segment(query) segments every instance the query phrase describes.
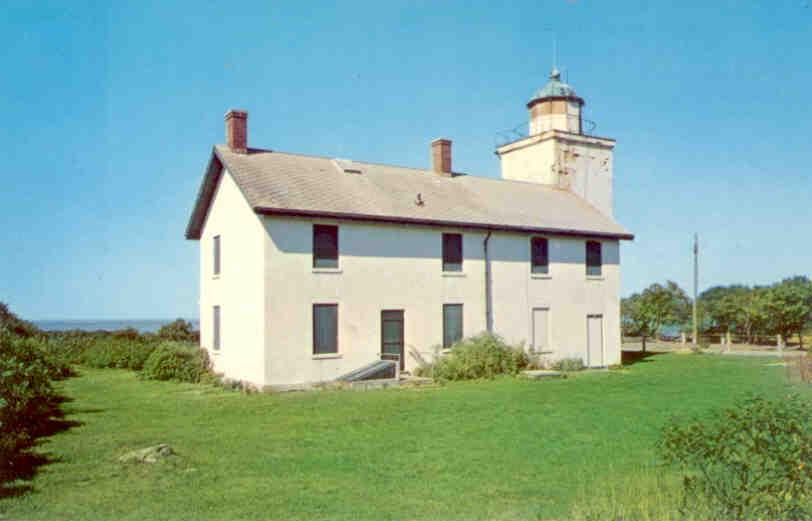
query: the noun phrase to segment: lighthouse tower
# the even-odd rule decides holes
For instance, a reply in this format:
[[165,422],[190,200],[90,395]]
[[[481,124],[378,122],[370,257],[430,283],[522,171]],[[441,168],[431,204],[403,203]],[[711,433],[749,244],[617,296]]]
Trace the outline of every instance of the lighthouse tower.
[[611,217],[613,212],[612,183],[612,164],[615,139],[584,134],[582,112],[585,101],[575,91],[573,87],[561,81],[560,72],[554,67],[546,84],[534,94],[526,106],[529,112],[529,136],[498,147],[495,153],[500,157],[501,174],[504,179],[538,183],[564,190],[569,190],[581,197],[606,215]]

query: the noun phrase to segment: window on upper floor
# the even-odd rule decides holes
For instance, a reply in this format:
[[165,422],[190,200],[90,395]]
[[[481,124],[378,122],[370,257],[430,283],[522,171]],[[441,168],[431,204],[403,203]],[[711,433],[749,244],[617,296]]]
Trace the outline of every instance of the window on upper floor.
[[334,354],[338,352],[338,331],[337,324],[338,304],[313,304],[313,355],[330,354]]
[[586,276],[597,277],[602,276],[602,244],[597,241],[586,241]]
[[221,237],[218,235],[213,237],[213,275],[218,276],[221,270]]
[[445,304],[443,307],[443,348],[449,348],[463,338],[463,304]]
[[338,226],[314,224],[313,227],[313,268],[338,268],[338,257],[339,253],[338,234]]
[[443,233],[442,236],[442,268],[444,272],[461,272],[463,263],[463,254],[462,235],[457,233]]
[[533,237],[530,242],[531,252],[531,272],[534,274],[549,274],[549,246],[548,239],[539,237]]

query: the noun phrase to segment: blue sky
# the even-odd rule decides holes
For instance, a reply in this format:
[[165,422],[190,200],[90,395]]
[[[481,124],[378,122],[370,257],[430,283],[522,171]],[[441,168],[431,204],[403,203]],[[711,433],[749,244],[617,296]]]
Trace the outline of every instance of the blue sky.
[[197,317],[198,243],[183,240],[183,232],[212,144],[223,141],[223,113],[232,106],[249,110],[249,143],[259,147],[412,166],[427,166],[429,140],[442,135],[454,140],[454,169],[489,177],[500,174],[494,148],[497,132],[525,123],[528,96],[545,83],[551,64],[553,32],[557,33],[560,68],[587,103],[586,117],[597,122],[596,134],[617,138],[615,169],[616,218],[637,236],[622,247],[623,294],[672,278],[689,290],[691,278],[690,236],[699,231],[703,247],[701,287],[738,282],[765,283],[795,274],[812,274],[812,175],[810,157],[812,150],[812,8],[808,2],[602,2],[581,0],[535,1],[500,4],[492,2],[342,2],[340,7],[293,2],[47,3],[6,5],[1,20],[0,149],[4,162],[0,202],[0,299],[26,318],[132,318]]

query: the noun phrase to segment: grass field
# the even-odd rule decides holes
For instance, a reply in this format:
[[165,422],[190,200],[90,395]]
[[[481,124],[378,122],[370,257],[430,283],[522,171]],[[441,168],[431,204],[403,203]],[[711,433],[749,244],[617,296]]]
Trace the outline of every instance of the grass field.
[[[49,438],[40,448],[59,460],[40,468],[29,493],[0,500],[0,511],[10,519],[188,520],[351,519],[398,520],[562,519],[578,504],[598,499],[622,482],[634,486],[636,475],[657,476],[654,447],[660,426],[671,416],[708,412],[752,391],[777,396],[787,391],[783,369],[772,359],[665,354],[647,358],[622,370],[580,374],[565,380],[529,381],[509,378],[436,387],[359,392],[335,391],[248,396],[197,385],[139,381],[134,373],[117,370],[81,370],[82,376],[61,383],[63,393],[74,399],[64,406],[70,418],[82,424]],[[178,454],[156,465],[119,464],[117,458],[124,452],[162,442],[169,443]]]

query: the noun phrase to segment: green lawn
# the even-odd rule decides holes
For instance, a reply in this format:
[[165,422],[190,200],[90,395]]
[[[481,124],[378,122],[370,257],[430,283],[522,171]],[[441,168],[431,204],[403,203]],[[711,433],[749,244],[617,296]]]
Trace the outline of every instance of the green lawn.
[[[61,383],[64,393],[75,399],[64,408],[81,425],[51,437],[40,448],[61,460],[40,468],[29,494],[0,501],[0,511],[11,519],[197,520],[280,519],[426,519],[449,520],[563,518],[575,503],[642,471],[652,474],[659,427],[673,414],[686,415],[728,405],[738,396],[753,391],[775,396],[787,391],[783,369],[772,359],[667,354],[654,356],[620,371],[581,374],[565,380],[529,381],[505,378],[493,381],[449,384],[443,387],[356,392],[334,391],[248,396],[196,385],[139,381],[133,373],[116,370],[82,370],[82,376]],[[116,458],[124,452],[161,442],[170,443],[179,455],[156,465],[121,465]]]

